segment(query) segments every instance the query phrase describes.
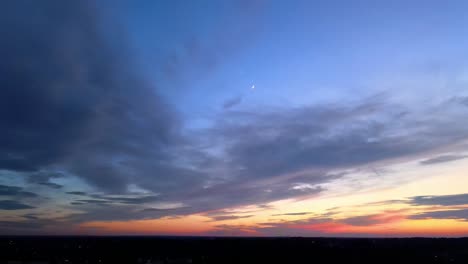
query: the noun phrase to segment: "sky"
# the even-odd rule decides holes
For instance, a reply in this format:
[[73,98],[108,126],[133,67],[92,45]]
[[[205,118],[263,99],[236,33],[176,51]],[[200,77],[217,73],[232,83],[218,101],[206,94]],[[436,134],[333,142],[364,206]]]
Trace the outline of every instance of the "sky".
[[456,237],[468,235],[468,51],[468,1],[359,1],[193,0],[189,1],[109,0],[95,1],[15,0],[0,2],[0,200],[0,235],[152,235],[219,236],[422,237]]

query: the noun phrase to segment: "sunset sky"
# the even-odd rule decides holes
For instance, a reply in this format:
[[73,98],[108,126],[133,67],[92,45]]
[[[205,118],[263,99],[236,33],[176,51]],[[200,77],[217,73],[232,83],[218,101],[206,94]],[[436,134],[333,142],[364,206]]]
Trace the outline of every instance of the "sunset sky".
[[415,236],[468,236],[468,1],[459,1],[379,1],[187,0],[164,1],[138,0],[64,1],[58,0],[5,0],[0,6],[0,235],[137,235],[402,237]]

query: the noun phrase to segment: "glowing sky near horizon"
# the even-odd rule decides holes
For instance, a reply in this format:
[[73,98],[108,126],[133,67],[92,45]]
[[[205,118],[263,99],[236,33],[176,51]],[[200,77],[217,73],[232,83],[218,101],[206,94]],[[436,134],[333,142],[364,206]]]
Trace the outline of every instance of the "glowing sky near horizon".
[[464,1],[329,1],[131,1],[40,1],[18,0],[0,3],[0,163],[0,234],[24,234],[270,236],[468,236],[468,52],[468,3]]

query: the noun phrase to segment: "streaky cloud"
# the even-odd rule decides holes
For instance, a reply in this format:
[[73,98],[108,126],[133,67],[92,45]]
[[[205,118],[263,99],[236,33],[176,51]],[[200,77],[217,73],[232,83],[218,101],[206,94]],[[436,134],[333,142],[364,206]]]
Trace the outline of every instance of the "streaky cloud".
[[411,197],[410,201],[408,202],[414,205],[437,205],[446,206],[463,205],[467,205],[468,203],[468,193],[463,193],[465,194],[444,195],[432,196],[419,196]]
[[35,207],[25,204],[12,200],[0,200],[0,210],[18,210],[31,209],[35,208]]
[[468,221],[468,209],[462,209],[458,210],[449,210],[433,211],[425,212],[418,214],[412,215],[407,218],[412,219],[453,219],[457,220]]
[[459,160],[464,159],[468,157],[467,155],[444,155],[436,157],[421,161],[420,164],[425,165],[429,165],[443,163]]

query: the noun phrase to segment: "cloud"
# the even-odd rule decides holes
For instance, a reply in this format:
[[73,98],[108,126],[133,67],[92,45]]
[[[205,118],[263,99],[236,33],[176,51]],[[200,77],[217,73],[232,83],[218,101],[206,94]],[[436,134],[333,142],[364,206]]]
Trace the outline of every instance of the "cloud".
[[111,201],[105,200],[88,199],[81,199],[76,201],[80,204],[96,204],[100,205],[103,204],[107,204],[111,203]]
[[306,215],[312,213],[310,212],[297,212],[296,213],[292,213],[276,214],[271,215],[273,216],[291,216]]
[[32,215],[25,215],[23,220],[14,221],[8,220],[0,220],[0,233],[7,235],[40,235],[49,234],[55,231],[63,231],[67,230],[63,228],[63,223],[61,219],[51,218],[42,218],[36,217]]
[[21,216],[26,219],[32,220],[36,220],[40,218],[39,217],[33,214],[28,214]]
[[[336,172],[377,162],[390,163],[423,155],[438,155],[438,149],[460,142],[468,137],[468,127],[460,121],[467,112],[436,110],[429,107],[420,113],[411,112],[411,108],[391,103],[382,96],[375,96],[355,102],[337,102],[329,105],[287,106],[248,110],[237,108],[243,97],[231,98],[222,106],[230,111],[222,111],[211,128],[193,133],[184,130],[183,118],[159,94],[160,84],[153,85],[140,75],[123,36],[106,27],[106,16],[92,1],[66,2],[55,0],[40,1],[10,1],[0,3],[0,31],[2,35],[0,46],[0,139],[0,170],[19,172],[26,177],[26,183],[61,188],[50,179],[61,178],[60,183],[76,178],[84,182],[85,191],[66,192],[70,199],[68,206],[82,213],[70,216],[71,222],[97,220],[136,219],[196,213],[242,205],[270,203],[278,200],[317,196],[326,190],[325,184],[346,176]],[[187,56],[170,56],[168,70],[178,74],[197,64],[208,70],[219,63],[225,53],[213,52],[228,50],[235,55],[238,38],[246,45],[252,41],[241,31],[230,38],[218,37],[212,46],[204,46],[197,37],[183,44]],[[14,186],[0,186],[0,195],[32,197],[37,195]],[[416,204],[462,203],[454,198],[436,198],[422,197],[411,200]],[[180,203],[186,206],[169,210],[156,209],[152,203]],[[27,209],[32,207],[12,200],[2,201],[5,208]],[[147,194],[133,195],[129,186],[144,188]],[[448,161],[447,155],[424,162],[427,163]],[[463,103],[455,102],[466,110]],[[356,222],[360,219],[347,219]]]
[[71,205],[84,205],[88,203],[82,202],[70,202]]
[[375,162],[396,159],[410,159],[414,156],[433,151],[442,146],[464,141],[468,136],[468,127],[447,120],[456,120],[464,114],[461,110],[455,113],[446,112],[442,109],[432,108],[428,105],[424,111],[434,112],[435,120],[428,120],[420,113],[412,112],[403,105],[394,104],[378,95],[352,103],[347,103],[289,108],[266,109],[260,112],[245,112],[240,111],[229,113],[220,121],[221,139],[227,142],[227,154],[240,167],[250,175],[277,175],[284,171],[289,172],[307,168],[323,169],[359,166]]
[[77,195],[81,195],[83,196],[88,194],[86,192],[78,191],[70,191],[65,193],[67,193],[68,194]]
[[18,2],[2,3],[0,30],[4,37],[0,49],[1,60],[0,65],[1,85],[0,98],[0,142],[2,149],[0,156],[0,169],[29,173],[29,182],[45,184],[50,187],[59,187],[48,183],[50,178],[76,176],[102,191],[118,193],[126,192],[130,184],[143,186],[147,185],[155,191],[171,191],[198,185],[200,175],[190,167],[190,154],[184,154],[187,165],[180,165],[177,158],[185,148],[179,132],[180,126],[179,118],[171,108],[134,68],[124,41],[114,41],[120,37],[117,33],[112,40],[106,38],[114,32],[102,31],[105,16],[90,0],[68,4],[58,1],[50,0],[39,3],[31,2]]
[[234,107],[242,102],[242,96],[238,96],[227,100],[223,103],[223,109],[229,109]]
[[[203,139],[209,139],[210,144],[222,149],[220,156],[213,163],[222,168],[222,175],[212,179],[213,183],[199,190],[195,189],[179,198],[192,204],[193,208],[215,209],[244,204],[264,203],[282,199],[288,199],[317,194],[324,190],[322,184],[336,180],[346,175],[345,173],[331,173],[374,163],[391,164],[400,160],[410,160],[427,153],[432,153],[442,146],[466,139],[468,135],[468,130],[465,126],[451,125],[440,125],[448,119],[456,119],[457,115],[451,116],[445,113],[437,113],[436,116],[444,116],[444,119],[426,120],[418,114],[412,113],[402,105],[394,105],[378,95],[357,102],[292,108],[266,108],[261,111],[236,110],[224,113],[213,127],[203,135]],[[208,164],[207,169],[214,165]]]
[[440,156],[433,158],[421,161],[420,164],[425,165],[429,165],[441,163],[449,162],[467,158],[468,156],[464,155],[442,155],[444,156]]
[[240,216],[236,215],[220,215],[216,216],[211,216],[209,217],[213,220],[211,221],[217,221],[234,220],[238,219],[249,218],[253,216],[254,215],[244,215]]
[[[68,215],[65,219],[67,223],[76,224],[92,221],[117,221],[149,219],[155,219],[172,216],[186,215],[194,212],[190,207],[184,206],[173,208],[149,208],[144,205],[140,205],[120,203],[99,202],[95,203],[92,200],[91,203],[85,202],[80,205],[75,205],[81,212]],[[73,202],[77,204],[81,202]]]
[[363,205],[370,206],[386,205],[399,204],[406,204],[416,206],[449,206],[468,205],[468,192],[463,194],[443,195],[431,195],[417,196],[409,197],[405,199],[395,200],[387,200],[367,203]]
[[378,218],[374,217],[377,215],[364,215],[366,216],[361,216],[351,217],[339,220],[342,222],[342,223],[354,226],[368,226],[378,224],[382,222],[382,220]]
[[455,219],[459,220],[468,221],[468,209],[462,209],[460,210],[448,210],[438,211],[426,212],[414,215],[407,217],[410,219]]
[[455,103],[460,104],[464,106],[468,107],[468,96],[457,96],[453,97],[450,101],[451,103]]
[[325,217],[318,216],[316,217],[311,217],[303,219],[289,221],[271,222],[261,223],[253,230],[259,234],[270,236],[302,236],[300,237],[309,236],[323,236],[327,234],[321,230],[317,228],[304,228],[304,226],[312,226],[333,223],[333,219]]
[[367,234],[357,233],[353,227],[364,227],[400,221],[406,219],[401,210],[391,210],[380,213],[367,215],[363,215],[344,218],[332,218],[324,214],[318,215],[296,220],[285,220],[260,223],[256,223],[256,225],[251,231],[264,235],[269,235],[276,236],[280,235],[291,236],[321,236],[333,234],[335,236],[358,236],[370,236]]
[[[93,199],[79,199],[75,201],[83,203],[100,204],[110,204],[114,203],[131,204],[143,204],[156,201],[160,198],[156,195],[131,196],[113,196],[96,194],[92,194],[88,196]],[[78,195],[85,195],[80,192],[74,192],[71,194]]]
[[[231,161],[233,170],[241,177],[249,178],[253,175],[258,178],[275,176],[305,170],[310,168],[326,170],[364,165],[374,162],[406,157],[426,152],[441,146],[468,136],[468,129],[460,127],[446,127],[442,129],[432,123],[420,124],[416,128],[410,114],[401,119],[399,115],[404,109],[398,110],[397,106],[392,106],[378,98],[372,98],[356,104],[307,107],[291,109],[286,108],[267,112],[229,112],[220,122],[216,129],[217,135],[210,138],[217,138],[226,145],[226,158]],[[418,136],[416,131],[423,129],[427,131]],[[405,134],[400,131],[401,127],[405,127]]]
[[411,197],[409,203],[413,205],[438,205],[445,206],[464,205],[468,204],[468,193],[464,194],[447,195],[431,196],[419,196]]
[[466,97],[461,98],[460,102],[464,105],[468,107],[468,96]]
[[163,212],[178,211],[176,210],[183,208],[187,208],[185,207],[181,207],[177,208],[145,208],[140,211],[143,212]]
[[17,230],[30,229],[37,229],[42,228],[46,225],[45,224],[40,222],[33,220],[35,221],[26,221],[22,222],[14,221],[0,221],[0,230],[6,231],[7,232],[12,230],[19,231]]
[[[202,159],[193,164],[193,169],[170,179],[161,177],[159,181],[146,181],[144,187],[159,194],[154,201],[165,202],[180,201],[189,207],[179,210],[175,210],[169,214],[188,214],[237,206],[264,203],[285,199],[295,199],[320,195],[325,189],[322,184],[342,178],[347,173],[334,173],[355,167],[364,166],[377,162],[391,164],[395,160],[414,159],[426,153],[432,153],[442,146],[463,140],[468,134],[468,128],[456,126],[445,126],[433,122],[421,123],[419,115],[413,116],[403,107],[393,105],[377,96],[353,103],[336,105],[273,109],[253,112],[243,111],[230,111],[224,114],[212,128],[201,132],[201,136],[192,142],[191,148],[206,149],[205,140],[209,139],[211,146],[223,149],[219,155],[213,157],[202,151]],[[182,184],[186,178],[195,179],[192,186]],[[151,165],[138,162],[140,168]],[[171,184],[169,188],[161,188],[167,182]],[[159,171],[156,169],[144,169],[144,171]],[[123,213],[120,217],[131,217]],[[405,133],[400,132],[404,127]],[[149,201],[138,201],[144,203]]]
[[59,189],[63,187],[63,185],[58,184],[50,182],[39,182],[38,184],[42,185],[55,189]]
[[[80,128],[92,114],[80,101],[89,99],[85,91],[89,91],[80,75],[82,70],[86,70],[86,60],[90,58],[82,53],[82,59],[73,60],[72,56],[80,56],[79,45],[70,43],[73,38],[89,37],[91,42],[98,40],[91,33],[87,36],[81,36],[83,29],[90,26],[92,14],[85,10],[85,5],[77,4],[67,7],[58,1],[49,1],[40,4],[31,2],[2,3],[1,14],[1,30],[4,40],[0,47],[0,53],[3,58],[0,67],[1,75],[5,77],[0,80],[1,89],[0,102],[1,129],[0,138],[3,149],[0,159],[0,168],[21,171],[33,171],[54,162],[64,154],[73,137],[79,134]],[[69,33],[62,32],[61,27],[70,29]],[[82,11],[84,16],[78,16]],[[103,56],[93,54],[98,58]],[[25,20],[24,16],[32,19]]]
[[30,197],[37,197],[38,195],[34,193],[25,191],[23,191],[23,188],[15,186],[12,186],[0,185],[0,196],[11,196]]
[[46,186],[55,189],[61,189],[63,186],[59,184],[55,183],[50,180],[58,178],[62,178],[65,176],[62,174],[57,172],[43,171],[38,171],[36,172],[28,174],[27,181],[30,183]]
[[306,190],[295,190],[288,187],[288,183],[279,183],[270,185],[266,184],[256,185],[255,184],[243,183],[233,181],[229,183],[217,185],[199,190],[188,194],[184,198],[182,195],[183,200],[189,201],[188,203],[196,213],[197,210],[202,211],[214,210],[222,208],[270,202],[285,199],[290,199],[299,197],[316,195],[323,191],[323,188],[317,187],[319,186]]
[[18,210],[29,209],[36,208],[16,201],[10,200],[1,200],[0,203],[0,210]]

